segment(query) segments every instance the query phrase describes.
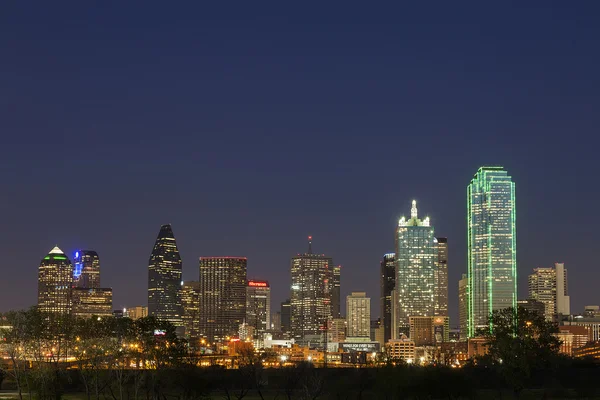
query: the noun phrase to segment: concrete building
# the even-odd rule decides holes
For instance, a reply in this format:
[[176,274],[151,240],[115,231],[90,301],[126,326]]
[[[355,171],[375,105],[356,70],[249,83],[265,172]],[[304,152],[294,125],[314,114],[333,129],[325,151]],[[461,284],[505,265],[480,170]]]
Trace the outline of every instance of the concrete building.
[[129,318],[133,320],[138,320],[136,319],[147,317],[148,315],[148,307],[144,306],[134,306],[136,307],[131,307],[123,309],[124,316]]
[[346,319],[342,318],[335,318],[328,321],[328,328],[327,332],[328,336],[328,342],[333,343],[337,343],[344,342],[346,337]]
[[563,263],[556,263],[554,268],[535,268],[532,273],[528,278],[529,298],[542,302],[545,307],[544,315],[548,321],[556,321],[563,315],[565,316],[570,315],[570,297],[568,293],[567,271]]
[[366,292],[352,292],[346,299],[346,312],[347,332],[347,336],[354,337],[370,337],[370,298],[366,297]]
[[416,346],[414,341],[403,336],[399,339],[393,339],[389,340],[386,344],[386,349],[390,358],[394,360],[403,360],[408,363],[412,363],[415,359],[416,355]]
[[108,288],[86,288],[78,287],[72,289],[72,315],[80,318],[103,317],[108,317],[113,315],[112,298],[112,289]]
[[382,326],[384,334],[384,341],[386,342],[392,338],[392,322],[393,318],[392,309],[392,293],[395,288],[396,271],[395,262],[395,253],[386,253],[380,263],[380,314],[382,321]]
[[466,274],[462,274],[462,278],[459,282],[458,292],[459,302],[458,300],[459,314],[459,337],[460,341],[466,341],[468,337],[468,279]]

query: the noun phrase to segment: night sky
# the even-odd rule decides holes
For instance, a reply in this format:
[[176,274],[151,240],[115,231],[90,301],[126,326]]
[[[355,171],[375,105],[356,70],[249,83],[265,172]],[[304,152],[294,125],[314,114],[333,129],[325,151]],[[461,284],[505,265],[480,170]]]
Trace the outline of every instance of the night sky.
[[466,269],[466,187],[479,166],[486,164],[504,165],[516,183],[519,289],[523,298],[530,269],[562,261],[568,267],[572,312],[582,312],[584,304],[600,304],[598,246],[600,182],[598,171],[598,126],[600,122],[600,2],[543,2],[523,4],[430,2],[422,6],[334,3],[225,3],[221,9],[199,3],[116,2],[91,5],[86,2],[3,2],[0,6],[0,117],[2,194],[0,198],[0,312],[36,304],[38,265],[55,244],[71,256],[78,247],[97,250],[101,258],[102,286],[114,288],[114,308],[147,303],[147,261],[161,224],[171,222],[182,255],[185,280],[198,279],[198,256],[248,256],[248,276],[271,281],[274,305],[290,295],[289,257],[307,249],[306,235],[314,235],[314,252],[325,253],[342,265],[342,309],[349,291],[365,291],[372,299],[372,318],[379,315],[379,258],[392,250],[398,217],[410,214],[410,200],[417,199],[420,215],[430,215],[438,236],[448,236],[451,324],[457,325],[457,281]]

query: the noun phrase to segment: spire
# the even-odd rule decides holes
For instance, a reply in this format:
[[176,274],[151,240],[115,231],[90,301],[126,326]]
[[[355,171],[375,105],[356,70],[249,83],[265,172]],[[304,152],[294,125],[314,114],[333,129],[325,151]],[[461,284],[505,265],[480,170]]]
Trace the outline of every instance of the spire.
[[64,252],[57,246],[56,246],[48,253],[51,254],[64,254]]
[[306,254],[312,254],[312,236],[308,236],[308,253]]
[[411,214],[411,218],[417,218],[417,213],[416,200],[413,200],[412,203]]

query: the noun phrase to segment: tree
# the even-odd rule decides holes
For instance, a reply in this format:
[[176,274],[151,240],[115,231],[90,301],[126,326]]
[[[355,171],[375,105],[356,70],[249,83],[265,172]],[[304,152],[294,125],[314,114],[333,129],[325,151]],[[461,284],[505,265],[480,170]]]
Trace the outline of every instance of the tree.
[[493,311],[490,316],[490,330],[479,332],[487,339],[488,347],[488,356],[499,369],[501,373],[517,395],[523,389],[533,370],[545,369],[551,367],[557,359],[560,342],[554,334],[558,331],[557,326],[537,313],[519,307]]

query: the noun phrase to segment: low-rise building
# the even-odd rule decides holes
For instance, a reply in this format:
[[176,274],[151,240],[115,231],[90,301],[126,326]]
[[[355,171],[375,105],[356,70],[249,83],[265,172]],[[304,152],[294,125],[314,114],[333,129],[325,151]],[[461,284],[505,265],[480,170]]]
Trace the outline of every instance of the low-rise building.
[[389,357],[394,360],[403,360],[410,363],[414,361],[416,354],[416,348],[414,340],[406,338],[404,335],[401,339],[392,339],[387,342],[386,346]]

